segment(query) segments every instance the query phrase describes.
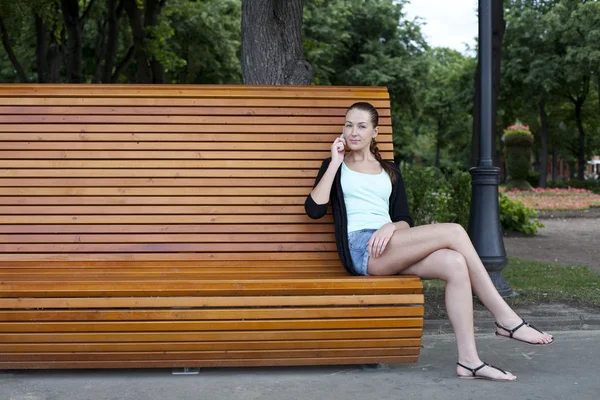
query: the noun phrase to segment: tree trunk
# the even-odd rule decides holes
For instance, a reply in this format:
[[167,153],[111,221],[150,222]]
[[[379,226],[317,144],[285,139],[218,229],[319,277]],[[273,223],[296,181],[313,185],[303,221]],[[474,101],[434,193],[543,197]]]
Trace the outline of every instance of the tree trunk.
[[242,0],[242,66],[243,80],[245,84],[288,85],[309,85],[313,78],[313,69],[304,57],[301,32],[302,20],[303,0]]
[[123,7],[123,0],[119,2],[116,0],[108,0],[108,31],[103,70],[101,80],[104,83],[112,83],[112,76],[116,61],[118,48],[118,30],[119,22]]
[[79,14],[79,0],[62,0],[62,10],[67,36],[67,58],[68,62],[67,67],[67,81],[71,83],[82,83],[82,23]]
[[[147,0],[146,3],[144,22],[144,28],[156,26],[158,23],[158,17],[163,6],[164,6],[165,0]],[[166,79],[164,66],[155,58],[153,56],[150,60],[150,64],[152,72],[153,83],[165,83]],[[149,32],[146,28],[144,32]]]
[[0,36],[5,50],[12,64],[16,71],[17,75],[22,83],[27,83],[28,81],[27,77],[23,68],[21,64],[17,58],[12,48],[6,27],[3,20],[0,15]]
[[552,180],[555,181],[556,181],[558,177],[557,164],[557,153],[555,148],[553,148],[552,155]]
[[575,116],[579,134],[578,139],[578,150],[577,154],[578,162],[578,179],[583,181],[584,177],[584,173],[586,165],[585,150],[585,133],[583,125],[582,118],[583,101],[578,99],[578,100],[575,104]]
[[96,20],[98,33],[96,37],[95,50],[95,70],[94,74],[93,83],[102,83],[102,72],[103,74],[102,60],[105,59],[106,51],[106,41],[105,43],[107,23],[104,19],[100,19]]
[[539,180],[538,187],[542,188],[546,188],[547,178],[548,154],[548,119],[546,111],[546,106],[547,96],[544,94],[538,103],[540,115],[541,125],[541,145],[540,176]]
[[[496,150],[496,124],[498,101],[501,85],[501,67],[502,43],[505,30],[504,9],[503,0],[492,0],[492,141],[492,156],[494,159],[494,165],[499,165],[499,155]],[[481,86],[480,82],[481,78],[480,58],[479,56],[476,70],[475,95],[475,100],[473,110],[472,152],[471,161],[471,166],[476,166],[479,158],[479,137],[481,128],[480,124],[481,108],[480,110]],[[481,47],[479,43],[478,48],[481,55]]]
[[141,12],[137,5],[137,0],[125,0],[125,9],[128,15],[132,31],[134,47],[134,58],[136,61],[136,70],[135,79],[137,83],[152,83],[152,76],[148,65],[148,61],[145,53],[144,44],[145,33],[142,23],[142,17]]
[[36,63],[39,83],[48,83],[48,69],[47,65],[48,49],[48,29],[42,18],[36,13],[34,13],[34,17],[36,30]]

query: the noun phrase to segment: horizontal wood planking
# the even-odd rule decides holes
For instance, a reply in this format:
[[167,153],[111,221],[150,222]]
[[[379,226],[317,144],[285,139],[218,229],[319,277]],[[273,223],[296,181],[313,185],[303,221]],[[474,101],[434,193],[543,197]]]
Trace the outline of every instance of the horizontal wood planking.
[[246,233],[264,234],[269,233],[277,234],[294,233],[333,233],[334,229],[333,225],[325,224],[243,224],[211,225],[207,224],[203,225],[186,224],[182,225],[118,225],[0,225],[0,234],[43,234],[47,233],[58,234],[76,233],[81,234],[135,233],[140,234],[163,234],[167,233],[176,234],[203,234]]
[[221,359],[225,360],[248,359],[295,358],[316,357],[350,357],[395,356],[418,355],[419,347],[404,347],[402,348],[356,348],[334,349],[296,349],[274,350],[232,350],[210,351],[165,351],[143,352],[96,352],[60,353],[0,353],[0,359],[7,361],[17,361],[21,362],[32,361],[104,361],[125,360],[129,361],[138,360],[184,360]]
[[20,344],[11,343],[7,344],[0,343],[0,353],[43,353],[66,352],[100,352],[123,351],[193,351],[216,350],[255,350],[262,349],[266,350],[275,349],[316,349],[325,348],[329,349],[387,347],[393,348],[404,347],[418,347],[421,343],[421,338],[407,338],[405,339],[365,339],[345,340],[269,341],[244,341],[218,342],[187,342],[127,343],[50,343],[36,344],[32,343]]
[[254,320],[277,319],[353,318],[382,317],[414,317],[423,315],[423,309],[419,307],[395,307],[369,307],[297,308],[236,309],[232,310],[212,309],[202,309],[186,310],[182,309],[158,310],[107,310],[101,309],[76,311],[52,310],[34,311],[30,310],[4,311],[0,310],[0,322],[35,321],[130,321],[171,320],[175,321],[184,320]]
[[57,332],[141,332],[196,331],[284,330],[289,329],[297,330],[308,329],[360,329],[367,328],[371,329],[398,328],[413,328],[422,326],[422,318],[408,317],[404,318],[387,318],[333,319],[292,320],[230,321],[142,321],[138,322],[130,321],[123,322],[119,321],[101,322],[94,321],[78,322],[0,322],[0,332],[7,333],[28,332],[32,333]]
[[[143,295],[139,297],[123,297],[115,296],[108,298],[51,298],[0,298],[0,309],[55,308],[83,309],[90,308],[145,308],[168,307],[201,307],[205,308],[216,307],[230,308],[245,307],[271,307],[275,305],[279,307],[332,306],[373,306],[411,304],[423,304],[422,285],[419,279],[408,276],[403,286],[395,294],[371,295],[329,295],[325,294],[314,296],[270,296],[266,297],[252,296],[221,297],[217,296],[207,297],[147,297]],[[422,310],[422,306],[415,306]],[[407,294],[399,294],[403,291]]]
[[66,253],[22,253],[4,254],[0,253],[0,262],[41,262],[58,261],[81,262],[112,261],[136,261],[141,262],[164,261],[194,261],[199,262],[219,260],[222,261],[241,261],[276,260],[280,261],[299,260],[339,260],[339,255],[335,252],[276,252],[220,253],[197,253],[179,252],[177,253],[74,253],[70,254]]
[[406,294],[419,294],[421,289],[409,282],[399,281],[378,281],[363,281],[355,279],[345,283],[341,277],[334,278],[322,277],[315,279],[296,279],[288,280],[276,278],[272,279],[259,278],[256,282],[232,279],[229,283],[224,283],[222,279],[152,280],[142,281],[138,280],[126,281],[111,280],[75,281],[10,281],[0,282],[0,298],[35,297],[93,297],[154,296],[271,296],[298,295],[317,295],[321,294],[336,295],[359,295],[394,294],[402,292],[403,287]]
[[185,360],[147,361],[69,361],[25,362],[0,362],[0,369],[68,369],[111,368],[172,368],[195,367],[240,367],[281,366],[322,365],[374,364],[381,363],[410,363],[418,361],[418,355],[411,356],[384,356],[362,357],[341,357],[335,358],[329,357],[307,358],[256,359],[247,359],[225,360],[221,359],[209,360]]
[[[235,104],[231,105],[227,104],[208,106],[181,106],[169,100],[163,100],[163,106],[121,105],[102,106],[97,103],[92,105],[83,105],[72,103],[67,106],[55,105],[35,105],[5,106],[0,100],[0,115],[182,115],[233,116],[237,115],[258,116],[334,116],[342,118],[346,111],[346,107],[336,107],[332,106],[315,108],[313,104],[304,103],[304,106],[293,101],[292,106],[284,107],[270,107],[255,105],[241,106]],[[378,110],[380,117],[390,117],[390,109],[383,107]]]
[[338,136],[346,107],[358,100],[369,100],[380,109],[381,123],[378,144],[384,158],[393,159],[389,97],[385,88],[287,88],[228,86],[144,86],[0,85],[0,297],[0,327],[0,357],[12,368],[54,368],[184,366],[289,365],[415,361],[419,351],[423,310],[422,284],[417,277],[362,278],[346,277],[335,248],[331,214],[316,222],[304,216],[303,204],[323,159],[329,156],[329,144]]
[[414,328],[356,329],[328,330],[315,330],[234,331],[150,332],[109,332],[87,333],[0,333],[0,343],[119,343],[126,342],[143,343],[162,342],[166,341],[171,342],[236,341],[242,338],[247,341],[302,340],[361,339],[421,338],[422,333],[422,327]]
[[[151,142],[101,142],[79,141],[60,142],[45,140],[47,141],[37,140],[39,141],[2,142],[2,149],[7,150],[24,150],[28,151],[37,150],[102,150],[106,151],[110,150],[117,151],[130,150],[141,151],[156,150],[165,151],[176,150],[189,151],[193,150],[212,151],[288,151],[292,150],[297,151],[314,151],[316,147],[315,143],[293,142],[191,142],[169,142],[165,141]],[[393,151],[393,145],[391,142],[381,143],[378,142],[378,148],[382,151]]]
[[[130,107],[134,108],[143,107],[158,107],[163,108],[174,107],[181,108],[186,107],[201,108],[224,108],[238,107],[252,110],[256,108],[274,108],[284,110],[296,108],[323,109],[338,109],[341,116],[354,101],[347,99],[303,98],[287,98],[283,100],[279,98],[251,98],[233,97],[193,98],[171,97],[112,97],[108,96],[100,97],[29,97],[25,96],[15,97],[6,97],[5,87],[0,87],[0,105],[4,106],[21,108],[34,107],[48,108],[63,107],[77,108],[84,107]],[[372,98],[367,100],[377,108],[380,115],[390,116],[390,105],[389,100]]]

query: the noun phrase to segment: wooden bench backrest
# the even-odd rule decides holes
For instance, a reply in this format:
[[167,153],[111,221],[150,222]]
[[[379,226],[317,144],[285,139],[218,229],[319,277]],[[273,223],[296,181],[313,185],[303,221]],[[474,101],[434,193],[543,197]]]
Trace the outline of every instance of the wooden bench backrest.
[[0,85],[0,265],[78,262],[98,265],[118,262],[171,263],[200,263],[206,266],[244,265],[249,266],[287,265],[304,268],[328,266],[340,271],[333,233],[332,215],[315,222],[304,214],[304,198],[309,193],[322,160],[329,156],[329,145],[342,131],[344,111],[355,101],[369,101],[380,110],[379,146],[385,159],[393,159],[389,95],[385,88],[343,87],[303,87],[83,85]]

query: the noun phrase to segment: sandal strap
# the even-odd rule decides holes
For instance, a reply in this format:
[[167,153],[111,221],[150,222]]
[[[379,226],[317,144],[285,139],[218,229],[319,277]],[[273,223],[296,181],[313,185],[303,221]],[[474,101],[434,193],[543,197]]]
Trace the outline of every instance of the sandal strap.
[[[495,323],[496,326],[501,329],[509,333],[509,337],[512,338],[514,333],[515,332],[519,329],[524,326],[530,326],[531,328],[531,325],[524,320],[522,318],[522,323],[517,326],[511,330],[500,325],[496,322]],[[534,329],[538,330],[538,332],[542,333],[542,332],[535,328]]]
[[472,373],[473,377],[477,376],[476,373],[483,368],[487,366],[495,369],[501,372],[507,376],[507,372],[500,368],[493,365],[491,365],[485,362],[478,367],[476,368],[471,368],[464,365],[459,362],[457,362],[457,366],[458,365]]
[[485,367],[490,365],[486,363],[485,362],[478,367],[476,368],[471,368],[464,365],[459,362],[457,362],[457,366],[458,365],[465,369],[470,371],[474,377],[476,376],[476,372]]

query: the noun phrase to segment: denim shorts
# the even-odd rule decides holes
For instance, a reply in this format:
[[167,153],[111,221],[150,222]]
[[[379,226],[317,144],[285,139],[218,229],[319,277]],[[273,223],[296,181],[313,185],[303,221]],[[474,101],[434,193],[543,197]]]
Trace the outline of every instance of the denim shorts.
[[351,232],[348,235],[349,248],[355,272],[361,275],[368,276],[367,268],[369,257],[367,243],[376,231],[375,229],[364,229]]

